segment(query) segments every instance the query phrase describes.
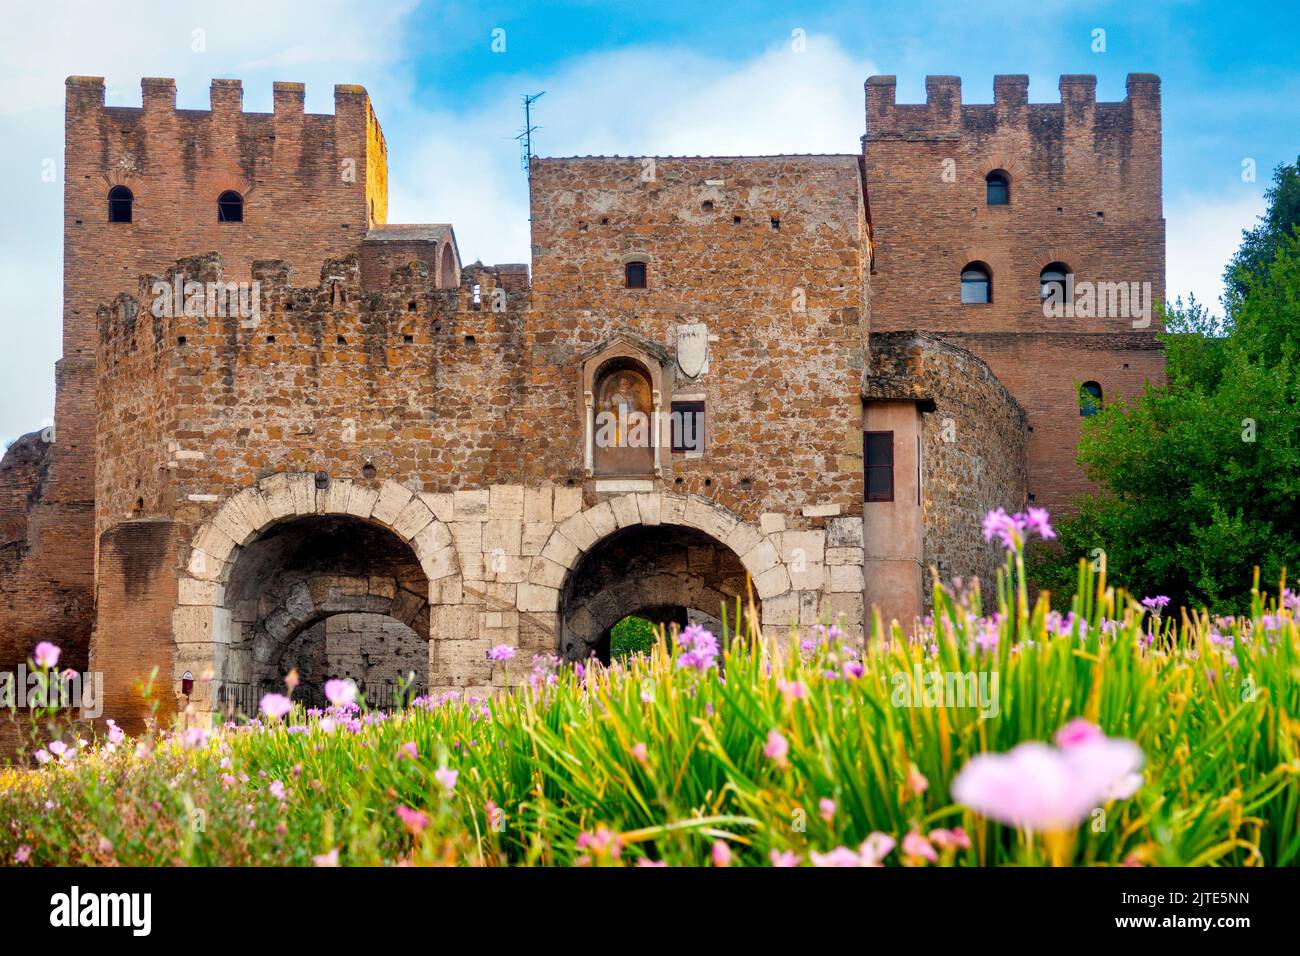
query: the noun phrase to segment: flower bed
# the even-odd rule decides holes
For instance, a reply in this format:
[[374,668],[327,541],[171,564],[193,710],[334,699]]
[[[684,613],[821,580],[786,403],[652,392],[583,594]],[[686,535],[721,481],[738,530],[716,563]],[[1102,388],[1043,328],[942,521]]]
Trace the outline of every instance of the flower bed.
[[423,697],[397,713],[368,712],[345,682],[331,682],[329,709],[309,712],[292,703],[292,688],[264,700],[260,720],[209,730],[195,725],[131,740],[115,729],[96,740],[42,739],[36,769],[8,770],[0,780],[0,858],[18,864],[228,865],[441,864],[464,865],[1289,865],[1300,852],[1300,647],[1294,594],[1256,592],[1251,616],[1230,620],[1169,612],[1154,598],[1144,603],[1107,587],[1104,574],[1081,564],[1073,610],[1063,617],[1028,599],[1021,556],[1027,534],[1051,535],[1045,515],[992,515],[985,530],[1009,548],[990,615],[977,585],[934,588],[934,617],[914,636],[873,622],[865,645],[849,642],[829,623],[792,637],[785,649],[767,648],[756,634],[725,647],[699,627],[615,666],[561,667],[553,658],[519,662],[510,648],[493,648],[495,659],[530,672],[527,687],[491,698]]

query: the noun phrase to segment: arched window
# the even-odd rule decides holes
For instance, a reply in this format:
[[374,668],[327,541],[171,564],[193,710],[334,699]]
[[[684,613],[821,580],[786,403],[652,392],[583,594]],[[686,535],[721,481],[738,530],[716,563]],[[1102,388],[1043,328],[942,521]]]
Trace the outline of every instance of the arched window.
[[1080,407],[1080,416],[1089,417],[1097,414],[1102,405],[1103,397],[1102,387],[1096,381],[1087,381],[1081,386],[1079,395]]
[[647,287],[647,262],[634,260],[625,263],[625,284],[627,288],[643,289]]
[[218,218],[220,222],[242,222],[244,202],[242,196],[236,191],[225,191],[218,197]]
[[961,272],[961,303],[966,304],[985,304],[991,302],[991,273],[987,266],[982,263],[976,262],[968,264]]
[[108,194],[108,222],[113,223],[132,223],[133,194],[130,189],[121,185],[112,187]]
[[986,201],[989,206],[1009,204],[1010,191],[1009,176],[1004,170],[995,170],[986,175]]
[[1058,301],[1064,301],[1066,289],[1066,280],[1071,271],[1069,266],[1060,262],[1052,262],[1043,269],[1040,274],[1040,298],[1045,300],[1052,296],[1054,291]]

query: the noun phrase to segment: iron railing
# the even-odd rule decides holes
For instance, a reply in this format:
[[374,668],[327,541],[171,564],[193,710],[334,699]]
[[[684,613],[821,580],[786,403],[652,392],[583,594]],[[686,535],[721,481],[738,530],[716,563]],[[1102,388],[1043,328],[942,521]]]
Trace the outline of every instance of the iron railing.
[[[222,681],[217,690],[216,710],[221,714],[252,716],[258,715],[262,697],[270,693],[287,694],[283,681],[239,682]],[[358,686],[358,700],[364,699],[364,706],[369,710],[394,711],[409,703],[415,697],[427,694],[427,690],[417,685],[403,688],[394,682],[381,682]],[[322,686],[304,683],[297,686],[289,696],[295,703],[310,708],[325,709],[329,704]]]

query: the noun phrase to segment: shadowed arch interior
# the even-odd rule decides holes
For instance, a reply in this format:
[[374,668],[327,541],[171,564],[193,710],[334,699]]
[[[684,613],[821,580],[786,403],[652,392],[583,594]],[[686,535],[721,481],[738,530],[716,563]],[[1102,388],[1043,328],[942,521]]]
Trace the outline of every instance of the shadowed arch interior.
[[[748,607],[747,575],[738,555],[717,540],[694,528],[672,525],[634,525],[615,532],[593,546],[567,577],[561,592],[561,653],[566,660],[583,660],[593,655],[608,660],[610,629],[629,614],[644,617],[658,624],[683,626],[686,622],[703,624],[718,633],[725,604],[729,633],[734,627],[735,607],[738,596],[743,607]],[[752,597],[757,611],[760,606],[756,595]]]
[[412,548],[391,531],[365,520],[344,515],[321,515],[296,517],[272,526],[239,551],[226,586],[224,604],[232,620],[231,641],[224,670],[225,681],[254,682],[281,679],[284,670],[301,656],[303,636],[327,620],[340,616],[383,616],[404,628],[358,627],[331,629],[340,634],[387,634],[392,641],[384,647],[370,649],[378,664],[380,656],[398,656],[407,662],[421,656],[427,669],[427,652],[403,644],[403,633],[408,630],[423,643],[429,639],[428,580]]

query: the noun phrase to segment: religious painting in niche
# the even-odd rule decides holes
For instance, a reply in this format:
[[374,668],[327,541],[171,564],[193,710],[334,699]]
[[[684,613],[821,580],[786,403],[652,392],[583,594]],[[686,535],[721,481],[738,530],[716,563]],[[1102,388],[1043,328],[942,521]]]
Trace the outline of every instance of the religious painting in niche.
[[654,408],[649,377],[632,362],[620,362],[602,371],[595,389],[593,448],[593,472],[598,475],[651,475],[654,469]]

